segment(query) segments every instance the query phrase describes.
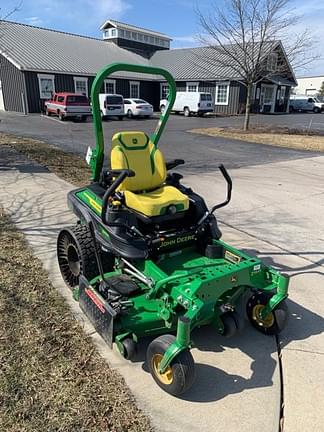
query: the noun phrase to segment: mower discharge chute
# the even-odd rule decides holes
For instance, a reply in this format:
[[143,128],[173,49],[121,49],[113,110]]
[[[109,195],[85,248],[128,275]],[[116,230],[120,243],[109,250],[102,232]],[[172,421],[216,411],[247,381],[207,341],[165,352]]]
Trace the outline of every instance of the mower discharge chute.
[[[287,312],[284,300],[287,296],[288,278],[263,264],[258,258],[249,256],[223,242],[214,214],[215,210],[226,205],[231,199],[232,181],[224,166],[220,165],[220,170],[227,183],[227,199],[208,210],[203,198],[181,183],[182,175],[170,171],[185,161],[178,159],[166,163],[157,145],[175,99],[176,87],[172,76],[165,70],[153,67],[115,63],[103,68],[97,75],[92,87],[93,116],[97,148],[89,151],[87,157],[93,173],[91,185],[69,192],[67,203],[80,220],[74,227],[64,229],[59,233],[57,246],[58,260],[63,279],[73,292],[81,308],[110,347],[115,342],[122,355],[129,360],[134,356],[138,340],[146,336],[156,336],[147,348],[147,366],[157,384],[166,391],[177,396],[189,389],[194,381],[194,361],[190,352],[192,329],[211,324],[221,335],[230,336],[237,331],[243,321],[236,309],[246,292],[251,292],[246,308],[248,317],[254,327],[263,333],[272,335],[281,331],[285,325]],[[112,137],[111,169],[104,170],[104,141],[98,96],[105,77],[117,71],[129,71],[163,76],[169,84],[168,105],[162,114],[156,129],[151,138],[142,132],[119,132]]]

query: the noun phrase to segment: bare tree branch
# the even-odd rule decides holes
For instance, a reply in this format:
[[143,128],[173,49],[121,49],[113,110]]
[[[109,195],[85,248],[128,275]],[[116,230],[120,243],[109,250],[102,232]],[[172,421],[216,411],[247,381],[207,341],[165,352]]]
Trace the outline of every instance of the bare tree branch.
[[[233,73],[235,78],[247,87],[247,91],[245,128],[248,128],[251,103],[252,86],[266,78],[280,74],[289,79],[293,79],[294,75],[289,65],[296,69],[304,67],[320,57],[314,50],[314,39],[308,30],[292,38],[292,31],[299,19],[291,6],[293,0],[226,0],[223,8],[215,3],[206,15],[198,7],[197,12],[198,20],[201,30],[198,40],[217,54],[208,59],[201,51],[196,53],[197,58],[196,65],[206,70],[210,67],[220,66]],[[273,52],[277,54],[277,65],[274,60],[270,69],[268,63],[268,57]]]

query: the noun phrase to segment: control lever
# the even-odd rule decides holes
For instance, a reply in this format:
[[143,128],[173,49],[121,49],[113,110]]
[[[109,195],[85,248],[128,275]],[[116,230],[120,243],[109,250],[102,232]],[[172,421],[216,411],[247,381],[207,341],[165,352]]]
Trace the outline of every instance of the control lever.
[[221,203],[214,206],[213,206],[211,210],[206,212],[203,217],[199,220],[197,224],[198,226],[202,224],[207,218],[208,216],[212,215],[215,211],[216,210],[227,205],[231,200],[232,192],[232,180],[228,172],[223,164],[222,164],[218,167],[221,172],[227,184],[227,195],[226,200]]

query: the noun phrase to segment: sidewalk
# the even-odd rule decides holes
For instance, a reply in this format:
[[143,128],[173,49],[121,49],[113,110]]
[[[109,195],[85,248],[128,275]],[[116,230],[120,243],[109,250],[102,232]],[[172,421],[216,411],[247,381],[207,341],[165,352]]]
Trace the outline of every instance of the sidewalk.
[[[274,338],[264,336],[255,331],[247,324],[242,335],[231,339],[224,339],[210,330],[202,329],[194,333],[193,337],[196,347],[192,352],[196,363],[197,378],[193,388],[181,399],[177,399],[161,391],[149,374],[142,369],[145,351],[141,351],[137,361],[131,363],[125,360],[115,351],[109,350],[99,336],[95,333],[62,281],[56,262],[56,237],[60,228],[74,223],[75,218],[66,207],[66,194],[73,187],[39,166],[27,160],[8,147],[0,146],[0,202],[11,216],[14,222],[25,234],[36,255],[41,259],[54,285],[67,300],[73,313],[93,339],[99,350],[111,367],[123,375],[142,409],[150,415],[157,431],[182,432],[186,430],[197,432],[225,430],[229,432],[278,432],[279,423],[281,388],[277,348]],[[324,330],[322,291],[314,289],[322,285],[323,272],[309,267],[309,262],[298,256],[283,253],[282,249],[226,226],[222,226],[225,240],[236,246],[259,253],[280,268],[290,268],[292,274],[297,269],[306,269],[292,280],[289,304],[292,315],[289,326],[282,336],[284,383],[285,419],[285,431],[294,432],[304,431],[321,432],[324,421],[324,414],[316,404],[323,402],[323,386],[324,382],[322,362],[324,351],[322,334]],[[212,185],[206,177],[200,182],[191,177],[199,192],[204,193],[206,185],[210,189]]]

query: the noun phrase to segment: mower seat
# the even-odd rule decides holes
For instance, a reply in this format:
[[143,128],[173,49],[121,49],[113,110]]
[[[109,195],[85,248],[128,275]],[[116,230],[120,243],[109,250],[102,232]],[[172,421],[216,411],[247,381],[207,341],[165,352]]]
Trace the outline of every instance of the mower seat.
[[135,172],[135,176],[126,178],[117,189],[123,193],[125,202],[127,207],[148,217],[167,215],[185,211],[189,208],[189,198],[176,188],[165,184],[166,176],[166,165],[162,154],[158,148],[152,143],[147,135],[143,132],[121,132],[114,135],[112,139],[111,166],[112,170],[125,169],[130,169]]

